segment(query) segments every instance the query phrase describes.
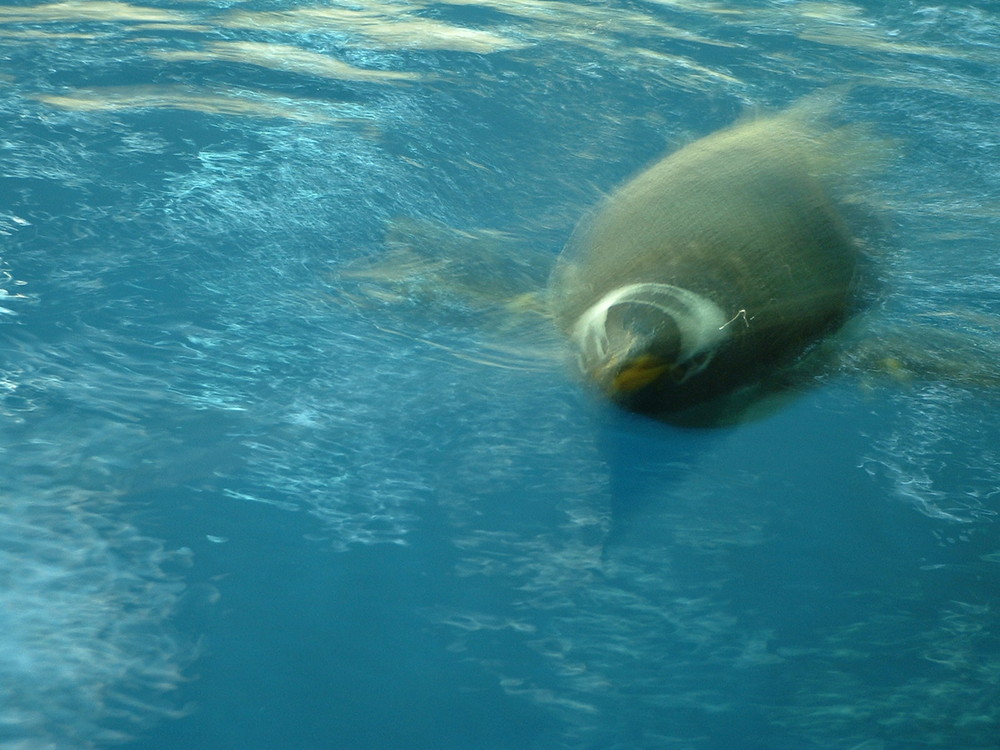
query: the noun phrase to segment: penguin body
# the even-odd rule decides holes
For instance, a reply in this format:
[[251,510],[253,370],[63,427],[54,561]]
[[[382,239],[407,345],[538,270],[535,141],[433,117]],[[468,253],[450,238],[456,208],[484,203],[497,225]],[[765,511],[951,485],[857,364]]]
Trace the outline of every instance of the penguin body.
[[764,387],[815,343],[837,328],[850,315],[861,253],[831,194],[830,165],[836,158],[832,139],[804,107],[742,123],[684,146],[623,185],[578,226],[556,264],[549,284],[549,305],[557,325],[569,339],[583,375],[621,406],[668,421],[710,424],[730,420],[736,394]]

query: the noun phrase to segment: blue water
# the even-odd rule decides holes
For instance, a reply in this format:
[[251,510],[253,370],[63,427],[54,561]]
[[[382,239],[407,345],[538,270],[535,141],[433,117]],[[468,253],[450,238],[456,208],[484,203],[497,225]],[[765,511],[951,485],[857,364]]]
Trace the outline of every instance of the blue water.
[[[262,748],[530,748],[731,750],[983,750],[1000,747],[1000,453],[1000,408],[993,343],[1000,318],[1000,151],[995,128],[1000,86],[1000,16],[992,3],[574,2],[157,3],[78,2],[0,6],[0,748],[4,750]],[[485,314],[434,276],[412,285],[362,283],[350,271],[384,257],[396,226],[452,227],[466,258],[552,259],[586,210],[629,175],[671,148],[726,125],[753,107],[781,107],[821,87],[860,78],[840,114],[894,144],[896,155],[867,194],[881,223],[875,251],[888,281],[870,324],[902,334],[911,351],[928,349],[927,326],[975,341],[953,357],[956,378],[887,378],[835,372],[765,419],[715,431],[683,430],[617,412],[581,389],[541,331]]]

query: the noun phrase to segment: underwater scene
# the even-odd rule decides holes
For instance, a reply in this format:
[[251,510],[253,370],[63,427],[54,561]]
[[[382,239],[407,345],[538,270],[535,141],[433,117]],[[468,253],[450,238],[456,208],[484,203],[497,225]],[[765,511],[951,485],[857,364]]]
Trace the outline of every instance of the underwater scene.
[[[993,2],[726,0],[70,0],[0,7],[0,749],[483,750],[996,750],[1000,733],[1000,8]],[[693,416],[671,399],[710,377]],[[668,272],[655,248],[666,241],[686,261]],[[720,245],[744,259],[723,265]]]

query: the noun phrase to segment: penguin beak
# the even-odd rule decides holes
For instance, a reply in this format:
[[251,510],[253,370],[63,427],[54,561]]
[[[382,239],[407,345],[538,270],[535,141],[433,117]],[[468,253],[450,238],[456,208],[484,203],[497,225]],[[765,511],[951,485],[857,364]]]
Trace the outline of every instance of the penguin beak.
[[673,365],[653,355],[646,354],[636,358],[614,376],[610,384],[610,389],[613,393],[622,394],[628,394],[639,390],[652,383],[673,369]]

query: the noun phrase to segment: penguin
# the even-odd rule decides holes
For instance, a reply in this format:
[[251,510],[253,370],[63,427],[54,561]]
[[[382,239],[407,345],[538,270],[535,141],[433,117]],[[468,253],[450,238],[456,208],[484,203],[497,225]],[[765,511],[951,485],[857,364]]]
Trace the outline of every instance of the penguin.
[[548,305],[558,328],[567,339],[582,376],[614,402],[631,411],[681,425],[710,426],[733,423],[763,393],[785,389],[789,375],[808,352],[843,325],[857,305],[863,253],[834,195],[842,176],[839,162],[850,128],[834,129],[826,123],[826,108],[810,100],[781,113],[749,119],[684,146],[643,171],[614,192],[577,226],[558,258],[549,280]]

